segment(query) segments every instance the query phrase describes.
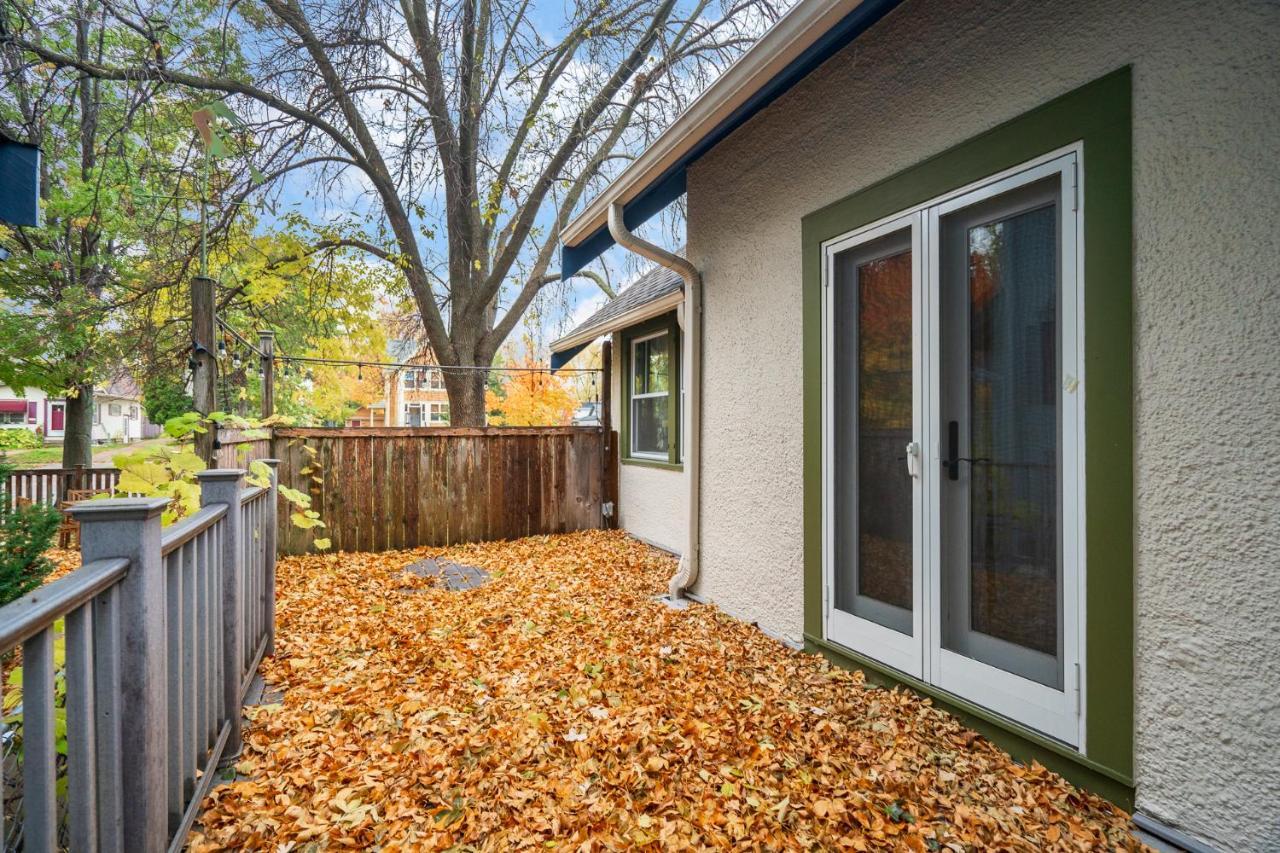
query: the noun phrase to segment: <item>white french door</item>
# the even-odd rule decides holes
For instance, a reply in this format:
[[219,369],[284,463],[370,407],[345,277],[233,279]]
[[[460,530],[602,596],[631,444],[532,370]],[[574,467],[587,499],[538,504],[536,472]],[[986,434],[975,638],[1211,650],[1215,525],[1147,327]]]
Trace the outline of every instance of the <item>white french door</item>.
[[1081,749],[1082,602],[1083,397],[1078,176],[1080,150],[1059,152],[824,244],[824,520],[825,626],[828,639]]

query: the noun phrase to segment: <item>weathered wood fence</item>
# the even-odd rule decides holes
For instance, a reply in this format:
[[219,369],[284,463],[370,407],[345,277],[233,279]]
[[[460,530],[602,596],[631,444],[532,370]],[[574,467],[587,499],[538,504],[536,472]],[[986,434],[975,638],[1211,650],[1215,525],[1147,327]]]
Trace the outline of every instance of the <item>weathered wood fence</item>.
[[255,437],[240,430],[219,430],[215,449],[217,466],[224,468],[246,468],[250,462],[271,457],[271,438]]
[[[242,470],[214,470],[200,473],[202,508],[194,515],[162,531],[160,515],[168,500],[159,497],[83,501],[70,510],[82,529],[83,566],[0,610],[0,653],[21,646],[20,704],[6,719],[5,745],[20,744],[21,760],[3,763],[0,833],[6,849],[161,852],[181,850],[220,760],[240,749],[241,704],[262,656],[271,652],[273,642],[276,505],[272,489],[245,488]],[[65,641],[65,665],[54,655],[58,642]],[[65,721],[65,754],[58,747]],[[56,686],[65,678],[65,696]]]
[[[503,428],[404,428],[276,429],[271,456],[280,459],[280,484],[311,494],[314,507],[328,526],[318,534],[330,538],[333,550],[374,551],[499,539],[604,527],[603,503],[617,498],[606,494],[606,432],[600,427]],[[314,533],[281,523],[280,553],[308,552]]]

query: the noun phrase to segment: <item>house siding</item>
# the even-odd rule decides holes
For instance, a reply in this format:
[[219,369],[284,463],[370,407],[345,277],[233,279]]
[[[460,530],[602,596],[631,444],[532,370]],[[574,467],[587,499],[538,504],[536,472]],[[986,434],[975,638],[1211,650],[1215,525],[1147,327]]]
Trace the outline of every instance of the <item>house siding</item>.
[[[1133,68],[1135,610],[1137,807],[1227,850],[1265,850],[1280,842],[1280,576],[1280,537],[1275,536],[1280,487],[1259,460],[1280,458],[1280,349],[1280,283],[1271,260],[1280,254],[1280,210],[1273,147],[1280,130],[1280,94],[1274,57],[1280,54],[1280,5],[1258,0],[1213,9],[1184,0],[1144,4],[1075,0],[1053,3],[909,1],[694,165],[689,174],[689,251],[705,281],[701,575],[694,591],[784,637],[799,641],[803,630],[803,561],[801,219],[810,213],[1127,64]],[[663,495],[634,486],[629,508],[624,465],[623,520],[641,495]]]
[[[619,465],[618,523],[620,528],[642,540],[674,553],[682,553],[687,544],[688,484],[683,470],[667,469],[625,462]],[[623,381],[623,369],[627,359],[620,357],[623,350],[623,337],[621,333],[612,336],[614,354],[611,373],[611,392],[614,409],[612,415],[612,428],[622,435],[622,419],[626,417]]]

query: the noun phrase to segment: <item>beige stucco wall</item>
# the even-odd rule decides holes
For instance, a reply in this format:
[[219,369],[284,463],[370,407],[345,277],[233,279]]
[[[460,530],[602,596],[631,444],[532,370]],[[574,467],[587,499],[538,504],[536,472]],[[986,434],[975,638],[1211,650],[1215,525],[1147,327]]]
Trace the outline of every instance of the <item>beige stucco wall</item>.
[[[684,472],[623,463],[619,467],[619,526],[640,539],[675,553],[681,553],[687,548],[688,488]],[[625,401],[622,391],[622,366],[624,362],[620,335],[613,335],[612,399],[614,407],[613,428],[621,433],[621,420],[625,415]]]
[[1280,160],[1280,3],[1257,0],[1211,6],[1189,0],[1154,2],[911,0],[697,163],[689,177],[689,252],[706,277],[702,571],[697,592],[781,635],[798,639],[802,631],[801,217],[1125,64],[1133,64],[1134,126],[1136,417],[1136,758],[1139,807],[1227,850],[1280,848],[1280,471]]

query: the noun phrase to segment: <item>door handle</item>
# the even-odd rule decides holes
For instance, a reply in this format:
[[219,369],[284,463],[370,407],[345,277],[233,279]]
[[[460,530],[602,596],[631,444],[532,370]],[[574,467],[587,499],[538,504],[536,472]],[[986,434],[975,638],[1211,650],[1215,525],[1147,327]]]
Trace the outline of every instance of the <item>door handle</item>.
[[921,449],[918,442],[913,441],[906,444],[904,456],[897,457],[897,460],[906,460],[908,475],[913,478],[919,478],[920,474],[920,457]]
[[941,464],[946,467],[948,479],[954,481],[959,479],[959,466],[962,461],[972,464],[986,464],[992,461],[988,458],[968,458],[959,456],[959,426],[958,421],[953,420],[948,422],[948,458],[941,460]]

